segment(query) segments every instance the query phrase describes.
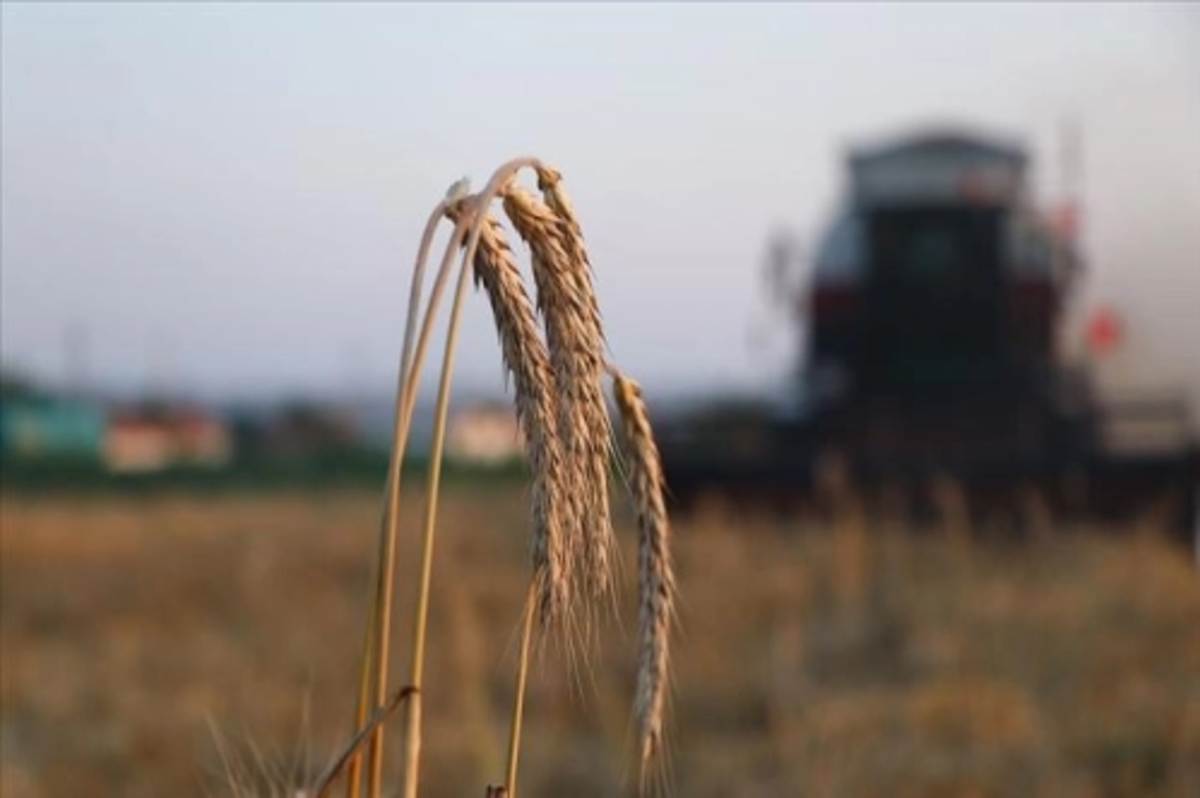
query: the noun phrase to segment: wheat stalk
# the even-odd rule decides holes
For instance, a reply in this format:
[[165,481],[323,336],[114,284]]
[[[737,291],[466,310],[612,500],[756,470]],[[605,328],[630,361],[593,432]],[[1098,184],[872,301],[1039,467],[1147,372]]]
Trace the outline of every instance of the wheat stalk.
[[[393,445],[363,651],[354,737],[320,782],[324,792],[343,771],[349,774],[349,797],[358,798],[362,779],[361,749],[367,747],[370,798],[382,796],[383,728],[387,715],[402,705],[404,717],[402,797],[416,798],[421,747],[422,694],[437,513],[451,381],[466,288],[473,280],[488,296],[532,471],[531,548],[533,570],[525,609],[510,736],[506,794],[514,798],[532,630],[537,617],[544,630],[561,635],[571,649],[572,618],[580,605],[590,614],[595,600],[612,593],[616,560],[609,503],[608,472],[614,444],[602,383],[606,368],[604,336],[580,225],[557,171],[530,157],[502,164],[479,194],[467,196],[462,181],[439,203],[426,226],[414,271],[397,393]],[[641,729],[642,779],[662,743],[669,660],[669,636],[675,596],[661,468],[638,385],[614,371],[614,388],[633,465],[632,489],[639,519],[640,651],[636,709]],[[401,694],[389,695],[389,633],[394,590],[401,473],[420,380],[438,308],[461,253],[439,378],[412,637],[411,674]],[[531,302],[500,220],[488,210],[498,197],[519,235],[530,245],[537,302]],[[437,223],[448,218],[455,226],[422,314],[420,299],[425,265]],[[535,169],[544,201],[515,185],[516,174],[523,168]],[[539,331],[535,306],[544,321],[545,341]]]
[[[467,231],[462,225],[457,225],[436,277],[418,339],[414,349],[414,333],[417,328],[420,295],[429,253],[437,227],[463,187],[460,180],[433,209],[424,228],[412,276],[408,311],[398,378],[391,457],[374,576],[374,593],[368,613],[367,630],[364,636],[355,728],[363,728],[371,704],[380,709],[385,701],[390,660],[391,611],[393,604],[402,464],[410,430],[421,369],[437,309],[451,270],[453,253]],[[377,724],[371,735],[369,750],[369,795],[379,795],[382,790],[383,726]],[[350,763],[347,797],[357,798],[361,777],[361,757],[356,753]]]
[[538,306],[545,321],[547,341],[558,394],[560,431],[567,460],[574,510],[567,528],[570,536],[566,550],[577,566],[570,568],[592,598],[612,592],[615,557],[608,488],[609,466],[612,454],[611,432],[602,385],[605,365],[603,334],[582,241],[572,230],[573,215],[567,220],[526,190],[511,182],[504,192],[504,209],[519,234],[530,245]]
[[[448,246],[439,278],[448,273],[452,254],[461,242],[460,233],[469,221],[469,232],[459,272],[459,278],[450,316],[439,382],[433,440],[431,450],[425,521],[422,536],[422,551],[414,623],[410,684],[413,691],[404,708],[404,743],[402,797],[417,798],[418,792],[422,711],[421,690],[423,679],[437,510],[450,390],[458,332],[467,285],[480,248],[488,207],[508,180],[521,168],[532,163],[532,159],[517,159],[504,165],[494,173],[482,192],[474,197],[456,200],[470,209],[456,226],[455,237]],[[414,374],[419,374],[425,342],[432,324],[432,307],[425,315],[421,338],[411,367]],[[405,398],[409,422],[415,401],[416,379],[409,382]],[[373,784],[372,797],[379,798],[380,792]]]
[[662,746],[666,697],[669,683],[670,655],[670,632],[674,619],[676,588],[671,552],[671,533],[664,497],[664,480],[659,454],[640,387],[637,382],[612,369],[613,392],[622,422],[626,458],[630,472],[629,485],[636,513],[639,533],[638,561],[639,615],[638,679],[635,708],[639,730],[641,782],[644,787],[649,767]]

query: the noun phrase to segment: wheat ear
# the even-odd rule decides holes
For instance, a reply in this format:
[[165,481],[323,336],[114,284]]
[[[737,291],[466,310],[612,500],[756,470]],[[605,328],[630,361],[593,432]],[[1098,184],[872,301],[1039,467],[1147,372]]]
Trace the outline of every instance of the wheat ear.
[[[568,570],[562,535],[570,487],[565,478],[568,474],[563,458],[558,431],[552,370],[546,347],[541,338],[532,305],[521,277],[518,264],[498,219],[489,212],[483,221],[474,266],[475,285],[483,287],[489,299],[507,373],[512,376],[518,420],[524,432],[525,446],[532,476],[532,525],[531,546],[538,589],[539,616],[545,628],[564,620],[569,607]],[[461,211],[453,208],[448,215],[457,222]]]
[[622,422],[624,445],[630,480],[629,485],[636,513],[639,535],[639,628],[638,681],[635,704],[640,740],[640,764],[643,786],[652,760],[661,748],[670,663],[670,633],[674,618],[676,587],[671,554],[671,533],[664,497],[664,481],[659,454],[639,384],[614,369],[612,373],[614,396]]
[[538,308],[545,320],[546,336],[558,394],[559,424],[573,498],[566,553],[577,565],[570,571],[594,598],[613,590],[614,545],[608,491],[609,465],[612,453],[611,432],[603,391],[604,341],[582,244],[571,234],[571,225],[527,190],[510,183],[504,192],[504,209],[520,236],[530,245]]
[[[597,342],[599,357],[603,360],[603,349],[606,345],[602,317],[592,279],[592,268],[585,244],[582,227],[571,200],[563,187],[561,172],[547,165],[539,163],[535,168],[538,187],[545,203],[561,221],[558,230],[572,265],[571,274],[575,281],[577,295],[582,303],[583,321],[588,326],[590,339]],[[606,592],[615,600],[615,565],[619,563],[608,510],[608,466],[611,454],[611,432],[606,424],[607,412],[601,414],[605,423],[603,436],[599,435],[600,423],[593,433],[593,448],[590,465],[597,495],[594,499],[601,511],[585,541],[585,559],[589,566],[584,572],[592,576],[591,584],[595,597],[602,597]]]

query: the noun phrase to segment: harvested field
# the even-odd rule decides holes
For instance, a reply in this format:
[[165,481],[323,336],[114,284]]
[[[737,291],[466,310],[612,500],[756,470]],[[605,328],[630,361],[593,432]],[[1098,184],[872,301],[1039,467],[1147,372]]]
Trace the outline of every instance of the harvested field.
[[[668,728],[671,785],[678,796],[1200,796],[1200,580],[1187,555],[1147,533],[1100,540],[1071,529],[1025,547],[926,535],[914,539],[886,520],[819,528],[735,521],[714,512],[676,526],[680,624]],[[4,496],[0,510],[2,720],[0,724],[0,791],[6,798],[100,795],[130,796],[284,794],[283,785],[313,777],[350,733],[362,623],[380,510],[377,492],[65,497]],[[445,491],[431,621],[422,788],[428,796],[483,795],[485,785],[502,780],[521,608],[528,577],[526,496],[519,487],[476,488]],[[618,504],[620,622],[609,620],[591,681],[576,685],[552,650],[538,660],[529,683],[521,781],[527,795],[631,795],[636,784],[634,543],[629,512]],[[406,498],[401,558],[412,558],[422,499],[415,491]],[[411,603],[414,585],[399,584],[399,600]]]

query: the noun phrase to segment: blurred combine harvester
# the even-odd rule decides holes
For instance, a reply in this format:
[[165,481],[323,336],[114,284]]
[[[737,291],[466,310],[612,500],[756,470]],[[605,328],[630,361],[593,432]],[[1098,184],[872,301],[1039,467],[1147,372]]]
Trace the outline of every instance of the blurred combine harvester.
[[850,153],[847,165],[849,184],[843,204],[816,250],[810,280],[796,291],[791,306],[805,344],[793,394],[784,402],[765,403],[753,410],[697,412],[660,431],[669,488],[682,510],[704,494],[742,503],[788,508],[808,505],[832,463],[859,488],[898,488],[915,509],[930,508],[936,494],[950,484],[980,513],[1036,504],[1056,516],[1118,520],[1150,513],[1190,532],[1196,512],[1197,442],[1185,401],[1147,398],[1117,402],[1099,393],[1088,362],[1068,363],[1062,343],[1066,305],[1078,287],[1083,264],[1075,243],[1075,213],[1044,214],[1032,203],[1026,153],[1013,144],[962,130],[933,130]]

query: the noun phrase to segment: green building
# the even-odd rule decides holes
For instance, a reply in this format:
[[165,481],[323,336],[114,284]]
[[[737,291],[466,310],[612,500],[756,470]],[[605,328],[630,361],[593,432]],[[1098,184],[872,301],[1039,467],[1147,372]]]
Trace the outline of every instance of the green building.
[[21,397],[4,399],[0,404],[0,455],[6,460],[27,460],[44,459],[67,460],[99,460],[102,454],[107,422],[106,413],[102,407],[88,403],[62,399]]

